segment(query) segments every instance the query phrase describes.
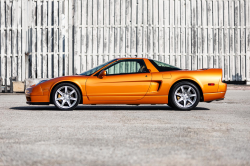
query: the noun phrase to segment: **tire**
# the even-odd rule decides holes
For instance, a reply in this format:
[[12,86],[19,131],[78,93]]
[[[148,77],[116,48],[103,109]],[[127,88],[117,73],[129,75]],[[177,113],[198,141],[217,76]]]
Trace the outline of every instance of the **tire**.
[[172,108],[173,108],[173,106],[171,102],[169,101],[167,105]]
[[174,108],[180,110],[190,110],[195,108],[198,104],[200,100],[200,93],[197,87],[197,86],[190,82],[186,81],[182,81],[173,86],[173,88],[170,93],[170,99],[169,101],[173,107]]
[[52,96],[52,100],[54,104],[58,109],[63,110],[74,110],[77,106],[79,104],[81,97],[80,93],[78,89],[75,85],[68,83],[63,83],[58,85],[53,89]]

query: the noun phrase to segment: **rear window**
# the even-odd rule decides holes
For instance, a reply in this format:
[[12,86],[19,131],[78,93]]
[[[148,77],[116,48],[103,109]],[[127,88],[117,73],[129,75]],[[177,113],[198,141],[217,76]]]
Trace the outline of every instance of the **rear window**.
[[155,66],[157,70],[161,72],[164,71],[170,71],[177,70],[181,70],[181,69],[174,66],[172,66],[168,64],[158,61],[149,59],[151,63]]

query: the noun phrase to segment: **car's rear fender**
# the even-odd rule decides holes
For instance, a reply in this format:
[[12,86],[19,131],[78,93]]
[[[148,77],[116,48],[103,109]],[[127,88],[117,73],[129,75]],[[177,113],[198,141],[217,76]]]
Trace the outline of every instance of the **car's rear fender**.
[[201,81],[203,85],[203,89],[204,93],[214,93],[219,92],[220,86],[222,83],[223,85],[222,80],[222,69],[212,68],[214,69],[204,69],[198,70],[202,72],[202,76],[199,78]]
[[173,89],[174,85],[180,82],[185,81],[193,83],[198,89],[200,93],[200,98],[201,96],[200,101],[203,101],[204,97],[203,96],[203,91],[200,84],[198,83],[199,81],[192,78],[181,78],[183,79],[178,79],[174,81],[173,82],[170,89],[168,94],[170,94]]

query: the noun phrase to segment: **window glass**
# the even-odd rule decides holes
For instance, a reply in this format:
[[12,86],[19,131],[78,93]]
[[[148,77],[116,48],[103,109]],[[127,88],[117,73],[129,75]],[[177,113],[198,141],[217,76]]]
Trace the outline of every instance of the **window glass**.
[[101,65],[89,70],[85,72],[80,74],[81,75],[90,76],[91,75],[105,66],[112,62],[116,60],[116,59],[109,61]]
[[139,73],[148,72],[148,71],[144,62],[142,59],[136,59],[134,60],[123,60],[119,61],[116,63],[110,66],[105,69],[107,71],[107,75],[113,75],[122,74]]
[[177,70],[181,70],[181,69],[174,66],[172,66],[170,65],[159,61],[153,60],[150,59],[150,62],[156,67],[158,71],[170,71]]

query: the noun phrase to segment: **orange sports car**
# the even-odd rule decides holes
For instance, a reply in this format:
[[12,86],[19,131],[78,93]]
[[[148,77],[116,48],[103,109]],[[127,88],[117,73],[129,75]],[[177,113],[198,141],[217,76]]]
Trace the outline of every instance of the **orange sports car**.
[[132,105],[147,104],[167,104],[174,109],[185,110],[190,110],[196,107],[200,101],[203,102],[209,102],[215,100],[223,100],[227,89],[227,84],[222,82],[222,69],[202,69],[193,71],[187,70],[183,70],[165,63],[158,61],[145,58],[119,58],[110,61],[83,73],[72,76],[65,76],[43,81],[26,89],[25,93],[26,93],[27,104],[36,105],[43,105],[54,104],[58,109],[67,110],[72,110],[77,107],[78,104],[128,104]]

